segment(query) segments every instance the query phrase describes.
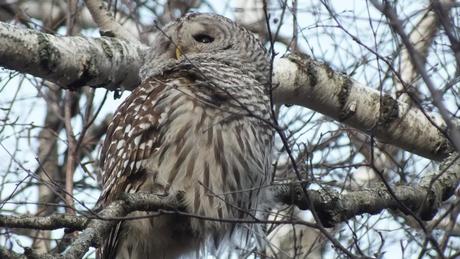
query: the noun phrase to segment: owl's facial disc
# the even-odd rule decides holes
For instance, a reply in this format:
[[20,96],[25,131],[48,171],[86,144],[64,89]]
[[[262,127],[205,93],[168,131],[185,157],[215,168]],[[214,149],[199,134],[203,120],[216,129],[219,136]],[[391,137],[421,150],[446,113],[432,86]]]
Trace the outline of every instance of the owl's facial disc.
[[244,70],[254,74],[257,79],[262,82],[268,78],[267,73],[270,64],[268,56],[265,50],[249,31],[231,21],[224,17],[212,14],[205,14],[191,13],[165,26],[157,35],[148,54],[145,58],[145,62],[141,70],[141,76],[144,80],[147,76],[162,74],[182,62],[199,62],[212,59],[215,62],[222,62],[229,66],[244,67]]

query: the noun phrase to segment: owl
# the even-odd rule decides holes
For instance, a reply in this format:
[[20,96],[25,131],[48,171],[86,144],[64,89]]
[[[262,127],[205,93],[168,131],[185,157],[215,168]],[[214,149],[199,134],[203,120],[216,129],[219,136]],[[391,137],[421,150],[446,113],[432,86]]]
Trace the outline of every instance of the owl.
[[98,252],[102,258],[176,258],[197,252],[209,240],[217,243],[234,230],[242,227],[241,219],[254,219],[267,197],[267,187],[270,182],[270,171],[273,135],[269,90],[270,65],[268,53],[252,33],[228,19],[219,15],[192,13],[169,24],[159,31],[147,54],[140,73],[142,82],[118,108],[108,129],[101,153],[102,183],[103,187],[99,202],[102,207],[117,199],[121,193],[152,193],[167,197],[180,197],[185,213],[160,215],[147,212],[133,212],[127,216],[143,216],[121,222],[113,229]]

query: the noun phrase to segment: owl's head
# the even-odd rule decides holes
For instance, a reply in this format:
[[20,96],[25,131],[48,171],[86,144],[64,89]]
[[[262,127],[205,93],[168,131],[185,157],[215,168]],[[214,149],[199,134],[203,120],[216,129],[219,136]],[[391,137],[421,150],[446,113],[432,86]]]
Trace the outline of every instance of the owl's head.
[[270,66],[268,53],[255,36],[243,27],[225,17],[216,14],[198,13],[191,13],[167,25],[158,32],[152,45],[149,49],[143,66],[141,70],[141,76],[143,80],[153,75],[161,74],[175,65],[182,62],[199,62],[203,60],[211,60],[224,63],[230,66],[237,67],[252,74],[259,81],[266,83]]

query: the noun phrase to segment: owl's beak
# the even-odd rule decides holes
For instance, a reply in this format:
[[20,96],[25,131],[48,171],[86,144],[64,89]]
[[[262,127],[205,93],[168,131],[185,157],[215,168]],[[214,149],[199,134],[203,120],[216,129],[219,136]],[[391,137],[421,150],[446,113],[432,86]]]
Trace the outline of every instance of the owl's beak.
[[179,47],[180,46],[176,46],[175,55],[177,60],[182,56],[182,52]]

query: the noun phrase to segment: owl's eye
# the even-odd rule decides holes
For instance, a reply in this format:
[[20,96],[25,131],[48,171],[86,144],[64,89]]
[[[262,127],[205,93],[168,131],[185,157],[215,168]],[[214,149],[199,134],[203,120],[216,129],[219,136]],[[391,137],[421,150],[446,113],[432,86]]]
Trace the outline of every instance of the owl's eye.
[[197,42],[204,43],[210,43],[214,41],[214,38],[208,35],[204,34],[195,34],[197,35],[193,35],[193,37]]

